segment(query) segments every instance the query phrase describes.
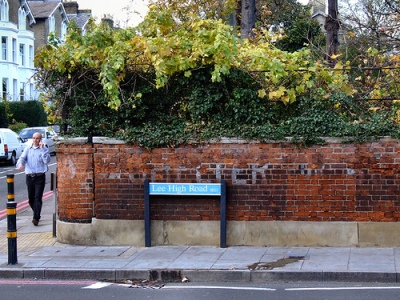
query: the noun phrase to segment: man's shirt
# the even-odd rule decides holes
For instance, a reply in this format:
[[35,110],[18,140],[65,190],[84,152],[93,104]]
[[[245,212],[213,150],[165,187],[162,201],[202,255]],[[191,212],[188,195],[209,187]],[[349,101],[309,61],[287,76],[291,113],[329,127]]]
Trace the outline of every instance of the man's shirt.
[[32,145],[25,148],[23,152],[18,161],[16,166],[23,165],[25,168],[25,174],[39,173],[43,173],[47,172],[48,168],[47,164],[50,162],[51,157],[47,147],[40,149],[40,147],[35,147]]

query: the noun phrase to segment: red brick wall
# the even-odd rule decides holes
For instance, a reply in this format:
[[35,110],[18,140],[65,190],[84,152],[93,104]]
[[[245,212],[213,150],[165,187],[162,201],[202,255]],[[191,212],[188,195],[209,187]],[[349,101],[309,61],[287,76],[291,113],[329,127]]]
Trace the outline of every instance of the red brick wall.
[[[227,181],[227,219],[241,221],[264,221],[275,220],[290,221],[398,221],[400,217],[400,142],[392,139],[373,143],[344,145],[336,143],[306,148],[299,148],[292,144],[280,143],[261,144],[235,143],[224,143],[149,150],[125,144],[111,143],[88,145],[59,144],[57,151],[58,168],[57,172],[59,213],[60,220],[71,222],[90,222],[93,215],[99,219],[144,220],[144,199],[143,180],[148,179],[154,182],[186,182],[215,183],[223,179]],[[152,196],[151,218],[158,220],[219,220],[219,203],[218,198]]]
[[89,145],[62,145],[62,153],[57,154],[57,187],[58,211],[60,218],[66,221],[79,222],[90,222],[93,216],[94,184],[93,180],[94,176],[93,163],[93,152],[96,150]]

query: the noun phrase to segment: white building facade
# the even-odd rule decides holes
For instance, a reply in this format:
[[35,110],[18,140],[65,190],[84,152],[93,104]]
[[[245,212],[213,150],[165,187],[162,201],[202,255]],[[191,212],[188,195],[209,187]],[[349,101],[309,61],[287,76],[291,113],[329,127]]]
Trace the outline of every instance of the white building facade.
[[35,87],[34,76],[35,71],[34,64],[34,44],[35,40],[33,31],[28,29],[35,21],[31,13],[26,1],[12,0],[0,0],[0,26],[1,46],[0,69],[1,95],[1,99],[9,101],[37,100],[39,94]]

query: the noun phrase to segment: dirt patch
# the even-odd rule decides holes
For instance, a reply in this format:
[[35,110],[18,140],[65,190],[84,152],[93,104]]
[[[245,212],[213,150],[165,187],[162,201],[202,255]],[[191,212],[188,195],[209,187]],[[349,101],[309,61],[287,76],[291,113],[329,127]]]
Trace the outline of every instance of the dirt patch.
[[305,256],[289,256],[291,257],[286,257],[273,262],[257,262],[253,264],[248,266],[248,269],[255,270],[271,270],[275,268],[282,267],[286,266],[286,265],[300,261],[305,259]]

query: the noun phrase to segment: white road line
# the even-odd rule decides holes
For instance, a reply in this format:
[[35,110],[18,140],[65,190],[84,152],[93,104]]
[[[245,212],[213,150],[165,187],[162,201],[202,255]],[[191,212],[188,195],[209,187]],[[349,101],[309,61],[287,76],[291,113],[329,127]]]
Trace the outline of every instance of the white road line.
[[232,286],[234,287],[224,286],[174,286],[168,285],[161,288],[164,289],[220,289],[239,290],[252,290],[271,291],[276,291],[276,289],[268,288],[247,287],[238,287]]
[[76,285],[89,284],[93,284],[94,282],[95,281],[87,280],[82,281],[64,280],[19,280],[7,279],[1,280],[0,278],[0,285]]
[[88,286],[81,288],[84,289],[99,289],[112,285],[113,283],[102,282],[98,282],[93,284],[92,284]]
[[[21,172],[16,173],[13,175],[18,175],[25,174],[23,171]],[[0,174],[6,173],[10,170],[12,169],[8,169],[8,170],[0,172]],[[1,179],[7,178],[7,176],[0,176],[0,180]],[[54,164],[50,164],[47,166],[52,166],[58,164],[56,163],[52,163]],[[14,168],[13,170],[15,170]]]
[[400,289],[400,286],[390,286],[386,287],[330,287],[310,288],[287,288],[284,290],[289,291],[320,291],[339,290],[376,290],[395,289]]

